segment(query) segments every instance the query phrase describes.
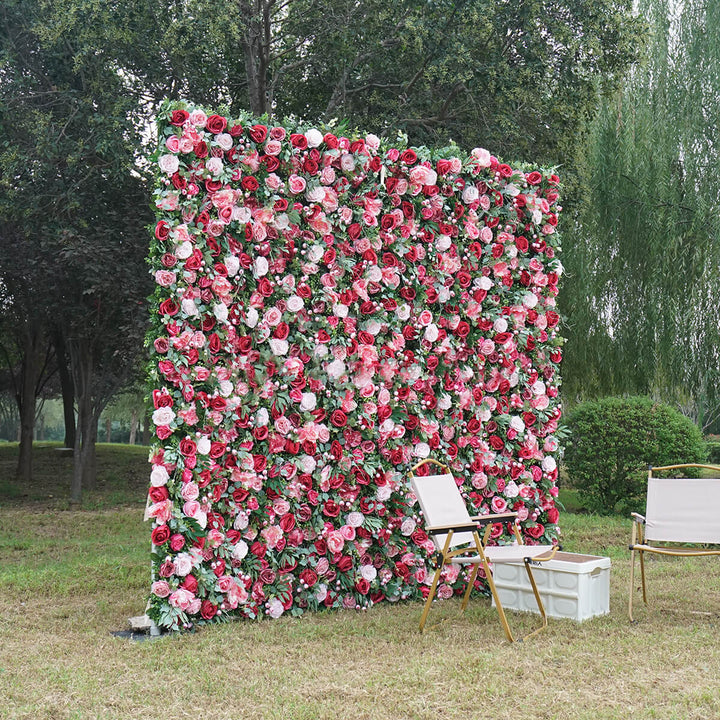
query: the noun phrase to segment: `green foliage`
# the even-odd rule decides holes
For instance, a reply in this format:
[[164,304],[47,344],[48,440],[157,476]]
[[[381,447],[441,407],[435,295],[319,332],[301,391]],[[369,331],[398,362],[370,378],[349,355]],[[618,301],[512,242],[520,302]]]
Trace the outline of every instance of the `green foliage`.
[[578,488],[584,507],[599,513],[610,513],[641,509],[646,483],[648,467],[705,461],[707,451],[701,433],[695,424],[670,406],[659,404],[646,397],[617,398],[610,397],[597,401],[587,401],[576,406],[566,419],[572,436],[566,450],[565,461],[571,483]]
[[714,438],[707,438],[708,462],[716,465],[720,465],[720,439]]
[[578,242],[565,244],[564,261],[567,271],[560,303],[568,319],[564,374],[564,391],[581,399],[612,394],[648,394],[680,406],[706,430],[720,411],[720,326],[717,321],[717,308],[720,303],[720,224],[717,170],[720,158],[717,130],[720,125],[720,44],[720,3],[703,0],[687,0],[679,13],[677,3],[666,0],[642,0],[638,8],[651,33],[643,61],[631,70],[620,93],[609,99],[591,126],[585,159],[587,195],[583,202],[577,233]]

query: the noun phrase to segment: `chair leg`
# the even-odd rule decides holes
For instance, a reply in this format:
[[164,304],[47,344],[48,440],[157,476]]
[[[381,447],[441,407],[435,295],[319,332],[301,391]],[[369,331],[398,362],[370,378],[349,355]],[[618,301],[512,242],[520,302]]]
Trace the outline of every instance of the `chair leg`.
[[429,592],[420,621],[420,629],[421,633],[424,632],[425,625],[430,609],[432,602],[434,598],[444,563],[440,563],[434,575]]
[[647,593],[646,588],[645,572],[644,557],[644,552],[640,549],[639,554],[641,576],[643,599],[646,606],[648,605]]
[[469,600],[470,595],[473,588],[474,584],[479,568],[479,564],[475,564],[468,580],[467,586],[461,607],[462,612],[466,610]]
[[524,637],[523,640],[528,638],[538,633],[542,630],[547,627],[548,622],[544,604],[540,595],[529,560],[525,560],[525,566],[527,574],[531,584],[536,601],[538,609],[542,618],[542,625],[538,628]]
[[510,643],[516,642],[510,628],[495,585],[491,570],[487,561],[483,557],[483,565],[486,576],[486,580],[490,589],[493,598],[495,602],[497,611],[506,636]]
[[634,547],[631,548],[630,569],[630,580],[629,593],[628,614],[630,622],[634,622],[633,613],[634,582],[635,558],[635,551]]

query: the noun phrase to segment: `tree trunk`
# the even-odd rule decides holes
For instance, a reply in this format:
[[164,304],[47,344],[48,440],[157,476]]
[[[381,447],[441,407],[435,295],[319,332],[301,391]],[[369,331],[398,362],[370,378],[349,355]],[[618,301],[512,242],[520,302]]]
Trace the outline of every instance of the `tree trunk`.
[[98,435],[99,412],[92,412],[91,409],[87,439],[83,438],[83,486],[88,489],[94,489],[96,485],[97,471],[97,463],[96,446]]
[[36,403],[36,393],[39,376],[42,370],[42,361],[40,353],[40,347],[41,333],[39,328],[29,325],[25,328],[22,340],[22,360],[20,384],[17,400],[20,417],[20,430],[18,464],[16,471],[16,478],[29,485],[32,479],[32,448],[35,423]]
[[129,444],[133,446],[136,442],[138,422],[138,413],[137,409],[133,409],[131,416],[130,425]]
[[83,487],[89,487],[88,468],[88,455],[94,452],[94,437],[92,433],[92,399],[94,367],[94,355],[91,343],[83,338],[72,339],[68,344],[73,380],[77,402],[78,413],[74,447],[74,457],[73,476],[71,486],[71,503],[80,503],[82,499],[82,493]]
[[76,424],[74,403],[75,403],[73,378],[70,371],[64,338],[60,329],[55,329],[53,340],[55,347],[63,402],[64,422],[65,429],[64,446],[72,449],[75,445]]
[[105,423],[105,440],[107,443],[111,443],[112,431],[112,418],[106,418]]
[[71,486],[71,503],[79,504],[82,500],[83,480],[84,480],[85,454],[88,444],[86,436],[88,431],[89,401],[86,396],[78,400],[78,414],[77,431],[75,435],[73,475]]
[[150,416],[146,411],[143,420],[142,445],[146,446],[150,444]]

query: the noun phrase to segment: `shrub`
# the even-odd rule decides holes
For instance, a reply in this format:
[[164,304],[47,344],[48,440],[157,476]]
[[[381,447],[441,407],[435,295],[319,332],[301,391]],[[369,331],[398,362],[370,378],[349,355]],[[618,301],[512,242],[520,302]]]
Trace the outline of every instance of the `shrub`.
[[617,398],[610,397],[597,401],[591,401],[580,404],[568,415],[567,422],[571,435],[565,454],[565,462],[571,482],[578,490],[584,506],[592,511],[605,514],[633,510],[642,510],[648,467],[704,461],[708,451],[699,429],[691,420],[669,406],[657,403],[646,397]]
[[707,437],[708,461],[713,464],[718,465],[720,464],[720,440],[717,436]]

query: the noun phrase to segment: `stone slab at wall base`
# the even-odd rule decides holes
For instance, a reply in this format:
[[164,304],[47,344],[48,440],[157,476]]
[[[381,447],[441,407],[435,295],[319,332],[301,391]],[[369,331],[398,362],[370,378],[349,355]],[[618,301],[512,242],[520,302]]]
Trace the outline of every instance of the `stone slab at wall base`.
[[129,618],[129,623],[133,632],[143,632],[148,633],[153,636],[161,635],[161,629],[146,615],[142,615]]
[[[580,622],[593,617],[609,613],[609,598],[610,558],[597,556],[558,552],[554,559],[533,567],[533,572],[548,617],[567,618]],[[497,566],[493,575],[501,603],[505,609],[538,612],[533,593],[523,563],[509,563]]]

